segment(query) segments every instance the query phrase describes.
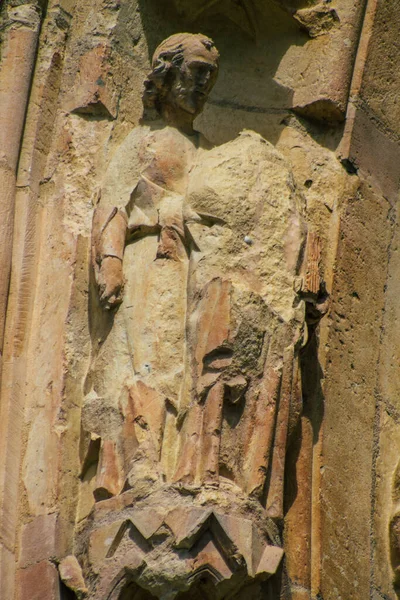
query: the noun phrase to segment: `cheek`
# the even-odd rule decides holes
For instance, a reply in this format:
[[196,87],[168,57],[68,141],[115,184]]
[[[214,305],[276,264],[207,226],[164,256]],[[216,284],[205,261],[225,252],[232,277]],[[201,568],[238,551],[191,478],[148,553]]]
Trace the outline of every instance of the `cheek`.
[[185,70],[180,73],[180,74],[179,78],[178,78],[180,86],[183,87],[190,87],[193,83],[193,77],[190,71],[186,70]]
[[212,73],[209,80],[208,85],[208,89],[211,90],[214,86],[216,82],[217,78],[217,74],[216,73]]
[[175,93],[177,97],[182,98],[186,98],[188,95],[188,90],[187,85],[186,85],[181,81],[177,83],[175,87]]
[[185,92],[185,85],[181,78],[177,78],[174,82],[171,87],[171,91],[172,95],[178,96],[181,97]]

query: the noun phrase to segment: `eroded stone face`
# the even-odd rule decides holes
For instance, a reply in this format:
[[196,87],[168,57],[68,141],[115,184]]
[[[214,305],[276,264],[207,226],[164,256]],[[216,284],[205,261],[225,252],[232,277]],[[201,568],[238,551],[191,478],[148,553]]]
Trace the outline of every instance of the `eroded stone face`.
[[[176,81],[192,95],[192,79],[163,78],[154,106],[165,121],[154,121],[134,129],[117,150],[109,166],[93,221],[92,254],[95,279],[92,306],[92,360],[87,378],[83,425],[88,443],[83,465],[84,495],[92,492],[96,503],[87,519],[82,519],[76,541],[92,598],[122,598],[126,585],[137,584],[159,598],[173,598],[204,578],[220,596],[257,578],[266,579],[277,572],[283,553],[279,527],[283,518],[285,457],[289,430],[294,428],[301,410],[298,374],[298,355],[307,338],[306,304],[312,304],[317,315],[320,292],[318,239],[308,244],[309,269],[303,270],[307,232],[303,212],[303,202],[286,159],[259,135],[247,130],[231,142],[213,148],[191,128],[195,114],[171,92]],[[159,61],[174,61],[178,48],[179,73],[191,68],[195,54],[207,67],[203,91],[211,87],[212,41],[187,34],[170,37],[155,53],[152,86],[146,85],[145,103],[166,66]]]
[[[398,244],[396,206],[398,191],[398,18],[389,1],[343,0],[92,0],[19,3],[7,0],[1,6],[0,145],[1,198],[0,323],[2,382],[0,408],[0,597],[9,600],[93,594],[125,600],[153,598],[178,589],[177,600],[231,596],[230,588],[242,588],[234,600],[279,597],[266,588],[283,578],[271,574],[282,552],[279,512],[283,488],[285,575],[292,597],[395,598],[400,560],[397,464],[399,459],[398,354]],[[253,199],[244,185],[256,172],[245,165],[251,143],[271,180],[270,192],[286,193],[278,172],[300,185],[306,201],[307,231],[306,268],[295,268],[294,289],[290,288],[293,268],[278,257],[283,246],[286,256],[296,257],[300,240],[295,234],[283,245],[257,210],[266,237],[256,235]],[[283,409],[282,349],[294,332],[301,340],[303,403],[291,395],[289,418]],[[161,99],[153,107],[162,121],[141,122],[143,80],[159,65]],[[194,136],[191,119],[202,107],[216,75],[216,52],[207,36],[214,38],[221,53],[220,79],[195,127],[220,148],[211,149],[204,139]],[[326,296],[319,297],[319,260],[333,297],[331,315],[306,344],[326,307]],[[257,131],[284,155],[258,151],[257,135],[235,137],[244,129]],[[160,49],[154,65],[149,56],[159,41],[179,30],[204,31],[208,36],[180,34]],[[270,475],[278,447],[283,458],[272,484]],[[265,356],[268,337],[276,342],[271,364]],[[251,436],[259,428],[272,432],[273,440]],[[286,361],[297,369],[297,345]],[[93,243],[94,271],[89,268],[94,206]]]

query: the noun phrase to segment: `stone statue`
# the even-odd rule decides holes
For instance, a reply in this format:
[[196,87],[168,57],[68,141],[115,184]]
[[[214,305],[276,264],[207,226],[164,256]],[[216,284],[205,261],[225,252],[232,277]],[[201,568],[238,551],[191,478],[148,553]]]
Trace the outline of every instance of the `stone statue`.
[[[113,310],[121,302],[123,288],[124,298],[121,308],[115,316],[112,332],[93,366],[93,388],[99,397],[112,396],[121,403],[124,414],[131,411],[138,437],[147,437],[143,461],[148,469],[149,456],[157,456],[156,463],[160,462],[165,473],[173,474],[173,450],[176,444],[176,416],[183,391],[186,354],[187,291],[190,257],[193,244],[187,225],[188,219],[195,218],[208,223],[210,218],[189,214],[185,201],[189,174],[203,148],[210,146],[193,128],[193,120],[201,110],[215,81],[218,67],[218,54],[211,40],[201,35],[182,34],[173,36],[161,44],[154,54],[152,72],[145,83],[144,103],[147,110],[154,110],[159,118],[134,129],[117,151],[111,163],[94,218],[93,231],[93,265],[101,304],[105,310]],[[110,363],[109,351],[114,363]]]
[[[232,577],[237,590],[252,578],[265,579],[277,571],[282,555],[279,528],[283,514],[284,470],[287,439],[302,409],[297,358],[307,338],[306,312],[314,325],[326,310],[326,298],[319,277],[319,239],[308,235],[303,215],[303,203],[285,159],[257,133],[244,131],[236,140],[214,148],[193,128],[193,121],[200,112],[216,80],[219,56],[212,41],[203,35],[177,34],[164,41],[156,50],[144,93],[144,108],[157,114],[132,131],[115,153],[109,167],[94,216],[92,246],[95,291],[92,305],[93,357],[86,383],[86,400],[82,420],[85,448],[81,478],[99,504],[95,512],[81,500],[82,525],[78,545],[84,555],[90,537],[88,563],[94,598],[129,598],[128,587],[139,585],[158,598],[173,598],[195,585],[206,585],[203,597],[225,597]],[[103,554],[94,548],[106,539],[110,541]]]

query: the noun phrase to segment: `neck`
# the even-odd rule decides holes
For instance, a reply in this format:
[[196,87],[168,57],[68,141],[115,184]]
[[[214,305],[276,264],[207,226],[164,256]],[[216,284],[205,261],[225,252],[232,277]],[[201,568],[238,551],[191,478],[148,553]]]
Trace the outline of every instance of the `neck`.
[[187,135],[192,135],[195,133],[193,127],[193,123],[195,115],[182,110],[182,109],[170,104],[164,104],[162,107],[161,115],[166,124],[172,127],[174,127],[180,130]]

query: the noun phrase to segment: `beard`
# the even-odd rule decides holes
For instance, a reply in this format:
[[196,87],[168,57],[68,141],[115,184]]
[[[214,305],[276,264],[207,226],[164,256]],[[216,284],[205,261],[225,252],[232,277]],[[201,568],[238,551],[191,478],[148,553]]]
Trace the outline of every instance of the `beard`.
[[193,115],[200,113],[207,99],[207,95],[202,91],[192,87],[189,88],[178,81],[171,90],[171,98],[175,106]]

